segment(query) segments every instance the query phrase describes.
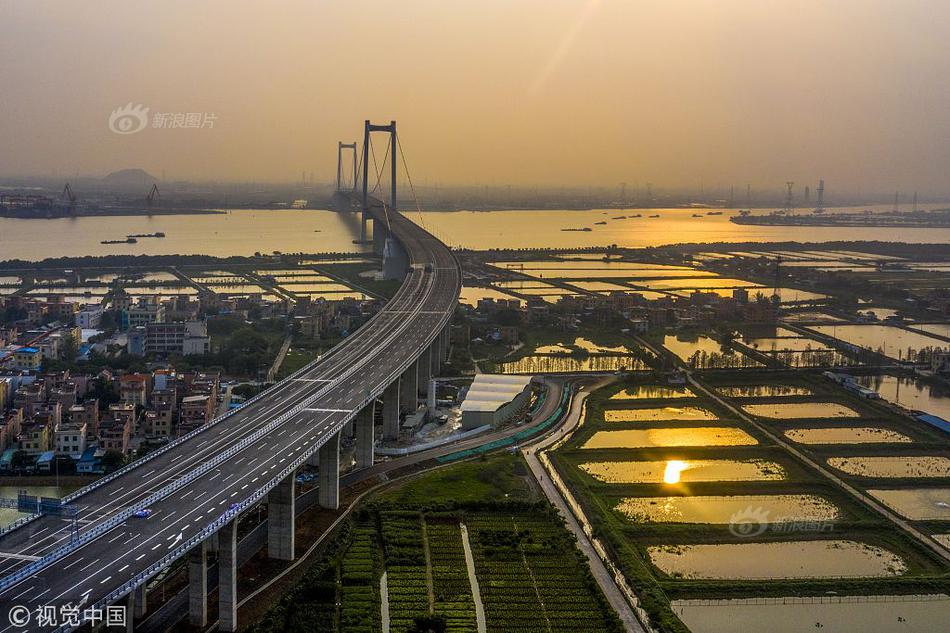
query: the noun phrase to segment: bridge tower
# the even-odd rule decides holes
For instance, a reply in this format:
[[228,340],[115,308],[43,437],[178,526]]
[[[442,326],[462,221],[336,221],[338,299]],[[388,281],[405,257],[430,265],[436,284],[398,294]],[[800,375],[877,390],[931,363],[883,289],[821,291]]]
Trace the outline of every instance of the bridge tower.
[[369,120],[365,120],[364,125],[363,153],[362,158],[362,199],[361,242],[366,242],[368,211],[368,189],[369,175],[368,168],[369,164],[370,136],[372,132],[387,132],[390,136],[391,188],[390,202],[389,207],[394,213],[397,209],[396,195],[397,179],[397,167],[396,156],[397,148],[396,121],[392,120],[389,124],[374,124]]
[[357,144],[356,142],[348,143],[338,142],[338,158],[337,165],[336,192],[344,193],[343,182],[343,154],[344,150],[352,150],[352,192],[356,192],[358,184],[357,176],[358,176]]

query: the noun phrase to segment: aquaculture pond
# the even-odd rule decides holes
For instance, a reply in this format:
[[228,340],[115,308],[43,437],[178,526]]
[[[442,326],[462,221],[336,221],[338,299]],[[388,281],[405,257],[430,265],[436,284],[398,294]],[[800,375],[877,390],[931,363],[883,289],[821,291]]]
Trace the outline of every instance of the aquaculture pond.
[[939,456],[868,456],[866,457],[837,457],[829,458],[827,462],[830,466],[848,474],[867,477],[896,478],[923,477],[923,478],[950,477],[950,458]]
[[647,484],[662,483],[673,485],[685,483],[736,481],[772,481],[785,479],[786,475],[784,468],[776,462],[762,459],[736,460],[723,459],[707,460],[670,459],[672,460],[617,461],[590,462],[581,464],[580,468],[592,476],[606,483],[627,484],[643,483]]
[[892,358],[902,358],[907,356],[908,350],[919,351],[928,348],[950,348],[950,343],[918,333],[892,326],[876,324],[851,325],[817,325],[809,328],[815,331],[838,339],[856,346],[876,351],[880,350],[883,354]]
[[883,399],[897,404],[909,410],[918,410],[950,420],[950,389],[908,377],[901,377],[890,375],[876,375],[874,376],[859,376],[855,378],[857,382],[878,392]]
[[688,406],[680,407],[669,406],[667,407],[631,409],[612,409],[604,411],[604,418],[606,422],[650,422],[666,420],[686,420],[690,421],[705,420],[718,420],[718,416],[713,412],[701,407]]
[[847,406],[835,403],[823,402],[812,402],[808,403],[773,403],[744,405],[743,409],[749,414],[761,417],[777,419],[837,418],[853,418],[860,417],[859,413]]
[[648,552],[654,565],[669,575],[692,579],[788,579],[856,577],[883,577],[900,575],[906,571],[906,564],[900,556],[884,548],[856,541],[835,540],[790,541],[761,543],[666,545],[649,547]]
[[774,523],[797,521],[829,521],[838,518],[840,513],[835,505],[823,497],[806,494],[781,494],[773,495],[697,496],[631,497],[622,499],[615,509],[633,521],[640,522],[695,523],[725,524],[734,522],[737,516],[745,516],[751,513],[763,522]]
[[950,614],[950,595],[845,596],[824,596],[815,597],[754,598],[727,600],[678,600],[670,603],[674,611],[693,633],[735,633],[739,631],[760,632],[763,623],[768,622],[768,633],[811,633],[815,631],[831,631],[835,633],[892,633],[899,631],[935,633],[946,629]]
[[828,428],[815,428],[793,429],[785,431],[784,435],[792,441],[803,444],[858,444],[881,443],[909,443],[914,442],[911,438],[898,432],[888,429],[872,427],[830,427]]
[[813,394],[812,390],[806,387],[799,386],[772,384],[765,384],[763,385],[744,385],[724,386],[716,387],[717,391],[724,396],[735,398],[762,397],[791,396],[807,396]]
[[694,427],[686,428],[633,429],[610,431],[598,431],[581,447],[587,449],[612,448],[688,447],[704,446],[745,446],[758,444],[757,440],[741,429],[734,427]]
[[658,385],[638,385],[633,387],[623,389],[610,397],[611,400],[639,399],[672,399],[690,397],[694,395],[687,387],[670,387]]
[[868,490],[868,493],[906,518],[913,520],[950,520],[950,488],[920,488],[918,489],[902,489]]

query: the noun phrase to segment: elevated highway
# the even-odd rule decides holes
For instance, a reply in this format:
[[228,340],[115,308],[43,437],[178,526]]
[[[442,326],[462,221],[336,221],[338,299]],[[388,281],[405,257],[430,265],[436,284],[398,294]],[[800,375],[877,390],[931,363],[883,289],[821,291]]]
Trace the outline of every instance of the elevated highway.
[[[78,606],[80,624],[96,608],[128,602],[139,614],[145,611],[143,584],[179,559],[188,555],[190,586],[189,620],[198,626],[206,624],[207,554],[211,543],[217,551],[219,574],[219,630],[236,630],[237,521],[241,514],[263,502],[268,506],[268,556],[289,561],[294,555],[294,477],[302,464],[319,462],[319,504],[333,509],[338,506],[340,437],[344,433],[355,434],[357,468],[373,465],[375,405],[382,401],[383,437],[397,436],[400,410],[411,410],[442,362],[448,346],[448,324],[460,293],[460,271],[452,254],[444,244],[405,217],[372,200],[366,209],[375,231],[400,250],[405,275],[399,291],[384,309],[332,351],[239,408],[155,453],[66,498],[79,512],[78,537],[71,534],[67,520],[46,515],[22,521],[0,537],[0,632],[25,629],[8,623],[9,609],[21,605],[31,609],[34,620],[25,630],[73,630],[75,621],[38,625],[36,608]],[[137,517],[136,512],[148,508],[148,517]]]

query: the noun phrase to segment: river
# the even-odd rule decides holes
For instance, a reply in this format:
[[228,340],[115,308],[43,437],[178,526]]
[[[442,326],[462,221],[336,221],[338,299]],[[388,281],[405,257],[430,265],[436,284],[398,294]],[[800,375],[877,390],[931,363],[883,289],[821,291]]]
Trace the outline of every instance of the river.
[[[215,256],[251,255],[257,252],[350,252],[367,249],[352,243],[360,228],[357,215],[318,210],[235,210],[213,215],[105,216],[32,220],[0,217],[0,261],[10,259],[39,260],[51,255],[72,256],[119,254],[203,254]],[[658,246],[671,243],[805,241],[874,240],[926,243],[950,242],[950,229],[871,227],[794,227],[739,225],[729,222],[730,210],[720,215],[705,215],[706,210],[686,209],[589,210],[408,212],[409,216],[449,244],[473,249],[606,246],[613,243],[626,247]],[[165,232],[166,238],[140,238],[137,244],[100,244],[101,240],[124,239],[125,235],[159,232]],[[562,231],[587,227],[591,231]],[[873,210],[889,210],[884,205]]]

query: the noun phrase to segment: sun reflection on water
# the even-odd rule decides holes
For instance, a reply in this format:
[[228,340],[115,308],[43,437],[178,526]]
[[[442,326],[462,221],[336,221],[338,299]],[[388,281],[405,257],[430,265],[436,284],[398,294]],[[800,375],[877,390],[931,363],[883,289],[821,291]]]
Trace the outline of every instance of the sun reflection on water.
[[664,482],[668,484],[675,484],[680,482],[681,473],[690,467],[687,462],[679,460],[668,461],[664,472]]

